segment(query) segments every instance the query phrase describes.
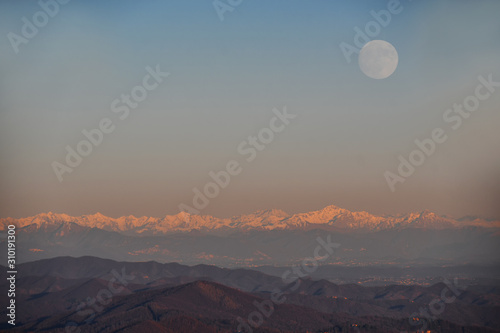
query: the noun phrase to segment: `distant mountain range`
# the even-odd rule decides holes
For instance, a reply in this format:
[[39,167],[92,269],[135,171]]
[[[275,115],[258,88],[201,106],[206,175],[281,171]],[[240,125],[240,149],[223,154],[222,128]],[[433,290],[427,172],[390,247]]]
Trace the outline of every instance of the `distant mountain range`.
[[[118,260],[138,261],[156,260],[162,262],[172,261],[189,264],[207,263],[227,267],[244,267],[262,265],[291,265],[313,256],[318,237],[330,237],[332,241],[342,246],[321,264],[367,265],[388,264],[406,265],[411,264],[439,265],[450,264],[495,264],[500,262],[499,239],[500,231],[498,222],[472,218],[457,220],[439,216],[427,211],[396,216],[377,216],[364,212],[353,212],[333,206],[329,206],[321,210],[307,213],[290,215],[278,210],[262,211],[252,214],[225,219],[181,213],[163,218],[133,217],[111,218],[98,214],[73,217],[63,214],[46,213],[27,218],[16,219],[6,218],[0,220],[0,226],[4,231],[8,224],[17,224],[17,261],[23,262],[66,255],[77,256],[89,255]],[[0,233],[0,247],[6,241]],[[0,253],[0,260],[6,256],[6,250]]]
[[118,218],[107,217],[99,213],[75,217],[64,214],[42,213],[35,216],[17,219],[13,218],[0,218],[0,228],[4,229],[9,224],[15,224],[19,227],[27,227],[35,229],[45,229],[62,223],[117,232],[132,235],[157,235],[192,231],[215,232],[247,231],[254,230],[304,230],[319,229],[343,232],[358,231],[356,232],[412,228],[437,229],[460,228],[472,226],[488,228],[500,228],[500,221],[493,221],[471,217],[456,220],[448,217],[439,216],[426,210],[418,213],[412,213],[396,216],[378,216],[365,212],[354,212],[331,205],[317,211],[290,215],[281,210],[274,209],[256,212],[252,214],[236,216],[231,218],[218,218],[207,215],[194,215],[184,212],[174,215],[168,215],[162,218],[125,216]]

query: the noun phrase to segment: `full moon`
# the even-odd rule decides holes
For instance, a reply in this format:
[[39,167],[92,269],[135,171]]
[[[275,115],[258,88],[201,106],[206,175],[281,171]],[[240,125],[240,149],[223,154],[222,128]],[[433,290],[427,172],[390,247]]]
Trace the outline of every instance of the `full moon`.
[[384,79],[393,74],[397,67],[398,63],[398,53],[392,44],[382,40],[374,40],[365,44],[361,50],[359,56],[359,66],[362,72],[369,77],[375,79]]

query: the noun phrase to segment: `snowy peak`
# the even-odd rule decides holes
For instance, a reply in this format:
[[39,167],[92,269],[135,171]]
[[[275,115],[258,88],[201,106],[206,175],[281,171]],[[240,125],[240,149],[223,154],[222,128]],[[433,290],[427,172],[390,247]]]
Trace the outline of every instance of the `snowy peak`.
[[236,228],[244,229],[245,230],[258,228],[265,229],[281,229],[285,226],[280,222],[290,216],[285,212],[278,209],[271,209],[269,210],[263,210],[250,214],[231,217],[229,227]]
[[457,227],[468,225],[474,225],[474,223],[461,223],[457,221],[450,218],[438,216],[438,215],[428,210],[423,211],[418,213],[412,213],[406,214],[398,218],[394,218],[394,222],[403,226],[407,225],[405,226],[424,228],[441,229]]
[[254,215],[261,217],[283,217],[281,218],[287,217],[290,215],[288,214],[282,210],[278,209],[270,209],[268,210],[262,210],[258,211],[253,214]]
[[343,212],[348,212],[348,210],[344,209],[334,205],[329,205],[318,211],[319,212],[334,214],[345,213]]
[[293,215],[288,221],[289,225],[299,226],[303,227],[307,226],[324,225],[330,226],[334,229],[341,230],[350,230],[354,229],[371,230],[378,230],[384,228],[383,222],[384,218],[375,216],[365,212],[353,212],[336,206],[330,205],[321,210],[297,214]]

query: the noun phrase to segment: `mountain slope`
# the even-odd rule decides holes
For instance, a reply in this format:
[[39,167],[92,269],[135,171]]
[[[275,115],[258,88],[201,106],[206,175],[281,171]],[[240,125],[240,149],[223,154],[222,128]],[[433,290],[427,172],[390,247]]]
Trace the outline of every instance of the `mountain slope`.
[[[58,258],[20,265],[23,273],[33,273],[42,266],[47,266],[43,278],[26,276],[18,280],[18,302],[23,311],[19,313],[17,331],[44,332],[63,332],[68,323],[72,323],[82,332],[142,332],[150,330],[157,332],[235,332],[238,328],[244,332],[280,332],[297,332],[352,331],[352,327],[359,327],[353,332],[394,332],[418,328],[410,326],[408,318],[421,308],[426,308],[433,299],[441,296],[446,285],[442,283],[428,287],[410,286],[363,287],[355,285],[337,285],[325,280],[300,279],[298,288],[294,288],[295,282],[288,285],[279,280],[273,280],[263,274],[256,275],[257,281],[271,281],[272,290],[280,292],[279,301],[273,301],[269,290],[250,293],[207,280],[201,276],[189,282],[181,282],[181,274],[190,273],[191,269],[200,269],[207,275],[228,270],[206,266],[196,268],[173,264],[162,265],[158,263],[122,263],[88,257],[90,258]],[[434,332],[493,332],[500,324],[497,314],[500,302],[500,290],[493,286],[470,286],[453,303],[445,305],[447,310],[426,325]],[[170,283],[162,284],[161,278],[154,284],[142,279],[129,279],[125,287],[108,299],[98,298],[110,289],[107,275],[102,273],[106,265],[111,269],[127,264],[126,275],[133,271],[136,276],[153,275],[163,267],[173,267],[177,272],[171,272]],[[81,278],[69,280],[61,277],[53,278],[61,274],[74,277],[98,275],[102,278]],[[235,284],[241,276],[236,275],[228,278],[227,283]],[[0,330],[9,326],[0,321]],[[76,266],[83,266],[79,271],[71,272]],[[5,318],[6,310],[0,310],[0,315]],[[67,265],[70,269],[62,268],[62,264]]]

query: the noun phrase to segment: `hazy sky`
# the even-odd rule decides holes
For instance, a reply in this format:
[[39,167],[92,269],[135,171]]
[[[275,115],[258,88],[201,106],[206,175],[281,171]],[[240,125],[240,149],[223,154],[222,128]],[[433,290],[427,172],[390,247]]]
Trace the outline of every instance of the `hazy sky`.
[[[38,2],[13,0],[0,2],[0,216],[22,217],[49,211],[76,215],[100,212],[108,216],[137,215],[160,216],[179,213],[179,204],[193,205],[193,187],[201,190],[211,179],[208,172],[225,169],[228,161],[236,160],[242,170],[199,212],[224,217],[277,207],[291,213],[320,209],[330,203],[348,209],[390,214],[427,209],[452,216],[475,215],[500,218],[500,86],[455,130],[442,118],[446,110],[474,95],[479,75],[500,82],[500,1],[401,1],[398,13],[373,37],[393,44],[399,55],[399,65],[393,75],[383,80],[370,79],[360,71],[356,53],[349,64],[340,49],[341,42],[354,45],[355,26],[364,31],[366,23],[374,20],[369,11],[387,10],[388,1],[243,0],[241,4],[224,13],[222,22],[211,1],[73,1],[59,5],[59,11],[14,51],[9,33],[23,36],[23,17],[33,23],[34,16],[44,24]],[[399,155],[407,158],[416,147],[414,140],[429,138],[434,128],[442,128],[448,138],[392,193],[383,174],[387,171],[397,173]],[[54,160],[65,165],[66,145],[74,149],[85,137],[81,131],[98,128],[102,118],[110,118],[114,128],[71,173],[65,173],[61,183],[52,168]],[[250,162],[237,150],[240,143],[268,126],[275,114],[271,110],[285,108],[296,117]],[[123,120],[112,110],[111,103],[142,83],[148,68],[171,73]]]

